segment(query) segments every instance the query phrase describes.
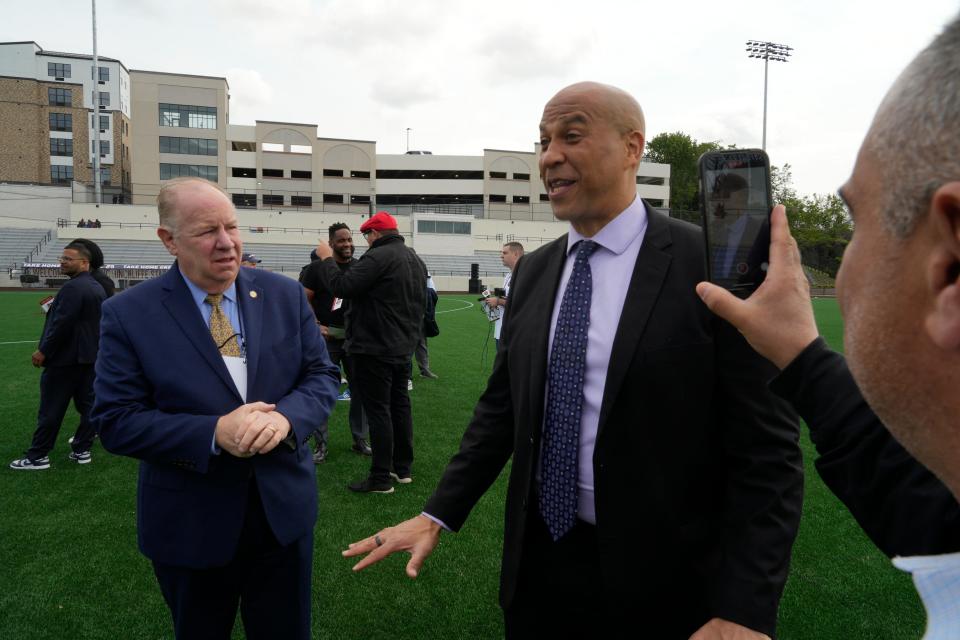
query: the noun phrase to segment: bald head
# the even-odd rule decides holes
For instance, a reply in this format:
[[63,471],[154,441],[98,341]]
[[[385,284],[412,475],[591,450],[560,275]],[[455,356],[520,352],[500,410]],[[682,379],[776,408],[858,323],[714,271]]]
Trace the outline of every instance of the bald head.
[[882,174],[885,194],[882,210],[885,224],[897,235],[903,237],[909,234],[929,207],[933,193],[945,183],[960,180],[960,113],[960,18],[955,18],[933,42],[916,57],[902,73],[883,99],[862,149],[875,160]]
[[552,98],[548,104],[561,103],[584,100],[589,100],[595,104],[601,116],[619,132],[624,135],[633,131],[639,131],[645,138],[645,121],[642,109],[637,101],[628,93],[614,86],[590,81],[586,81],[570,85],[561,90]]

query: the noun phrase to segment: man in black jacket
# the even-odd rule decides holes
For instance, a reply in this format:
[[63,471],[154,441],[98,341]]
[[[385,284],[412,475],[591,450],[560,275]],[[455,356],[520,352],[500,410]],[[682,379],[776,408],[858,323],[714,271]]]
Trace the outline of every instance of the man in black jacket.
[[369,477],[347,485],[349,489],[359,492],[393,493],[393,481],[403,484],[412,482],[411,471],[413,459],[413,426],[407,387],[409,364],[420,334],[424,314],[426,269],[421,260],[405,244],[397,229],[397,219],[385,212],[379,212],[359,227],[370,248],[348,271],[341,271],[334,260],[332,248],[321,244],[317,249],[320,282],[332,295],[351,301],[346,316],[346,351],[353,361],[355,386],[368,421],[373,455]]
[[954,150],[960,140],[960,102],[955,81],[960,74],[960,20],[959,16],[904,70],[882,102],[860,150],[851,177],[839,190],[856,225],[837,277],[837,295],[844,321],[845,358],[830,352],[818,335],[796,241],[790,236],[783,206],[776,206],[771,217],[772,236],[768,279],[745,302],[706,282],[696,289],[709,308],[735,325],[759,352],[783,370],[773,389],[793,400],[807,421],[820,456],[817,469],[874,541],[886,552],[926,556],[894,560],[898,567],[911,572],[931,616],[927,638],[955,636],[956,627],[938,628],[941,603],[957,602],[960,567],[956,553],[960,546],[957,497],[960,491],[960,396],[957,392],[960,369],[960,164]]
[[93,403],[94,363],[98,352],[101,305],[105,297],[104,290],[90,274],[91,255],[89,249],[82,243],[71,243],[66,246],[60,259],[62,273],[70,278],[58,292],[47,315],[41,339],[37,349],[32,355],[33,366],[44,368],[40,380],[40,402],[37,427],[34,433],[31,445],[24,458],[12,461],[9,468],[20,470],[40,470],[50,468],[49,454],[53,448],[71,397],[80,416],[80,421],[73,439],[69,459],[80,464],[89,463],[95,431],[89,420],[89,413]]

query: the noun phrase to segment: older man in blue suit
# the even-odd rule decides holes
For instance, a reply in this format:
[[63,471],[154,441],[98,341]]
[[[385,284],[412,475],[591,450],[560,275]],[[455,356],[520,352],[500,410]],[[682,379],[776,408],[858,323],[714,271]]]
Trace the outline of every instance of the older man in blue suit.
[[100,357],[96,368],[94,420],[106,450],[141,459],[138,493],[139,549],[151,560],[179,638],[229,638],[239,605],[247,638],[309,638],[313,530],[317,509],[315,474],[307,439],[328,416],[335,401],[340,374],[330,362],[311,309],[296,281],[263,271],[239,268],[242,248],[235,209],[227,195],[217,186],[201,179],[179,179],[166,183],[158,196],[159,236],[176,261],[168,273],[111,299],[103,308]]

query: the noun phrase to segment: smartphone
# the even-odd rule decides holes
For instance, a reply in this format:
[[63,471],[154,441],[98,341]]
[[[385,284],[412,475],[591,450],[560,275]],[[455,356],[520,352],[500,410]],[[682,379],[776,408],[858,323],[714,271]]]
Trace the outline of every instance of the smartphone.
[[770,214],[773,206],[768,155],[764,151],[756,149],[707,152],[699,158],[699,184],[701,212],[706,249],[706,266],[709,281],[724,287],[740,297],[747,297],[764,281],[769,264]]

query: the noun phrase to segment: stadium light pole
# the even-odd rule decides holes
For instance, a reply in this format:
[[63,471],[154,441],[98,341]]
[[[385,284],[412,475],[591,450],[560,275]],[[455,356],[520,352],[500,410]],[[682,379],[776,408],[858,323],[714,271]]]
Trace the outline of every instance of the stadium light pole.
[[768,70],[769,61],[774,61],[787,62],[793,48],[786,45],[764,41],[758,41],[748,40],[746,43],[746,50],[749,58],[764,59],[764,96],[762,149],[765,150],[766,144],[767,112]]

